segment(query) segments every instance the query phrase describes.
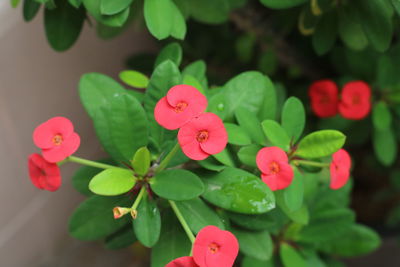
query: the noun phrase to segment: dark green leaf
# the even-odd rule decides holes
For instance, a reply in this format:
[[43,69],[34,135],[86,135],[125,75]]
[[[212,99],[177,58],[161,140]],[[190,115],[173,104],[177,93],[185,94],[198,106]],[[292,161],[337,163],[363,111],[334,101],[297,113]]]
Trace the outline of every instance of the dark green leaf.
[[276,202],[278,206],[288,218],[289,218],[294,222],[303,225],[305,225],[309,223],[309,212],[307,206],[303,204],[300,209],[293,211],[287,206],[285,198],[282,191],[276,191],[275,194]]
[[273,250],[273,243],[270,235],[268,231],[256,232],[252,232],[235,229],[232,229],[232,233],[235,235],[239,242],[240,250],[245,255],[255,258],[259,260],[267,260],[271,259]]
[[125,193],[132,189],[135,184],[137,179],[130,170],[119,168],[110,168],[103,171],[93,177],[89,184],[89,189],[94,193],[99,195],[110,196],[120,195]]
[[389,130],[391,127],[392,119],[392,115],[385,102],[381,101],[375,104],[374,105],[372,115],[372,121],[375,128],[382,131]]
[[32,20],[36,15],[38,12],[40,8],[41,4],[37,2],[34,0],[24,0],[23,10],[23,14],[24,20],[28,22]]
[[248,136],[250,136],[255,143],[261,144],[265,143],[265,137],[262,130],[260,121],[258,119],[256,115],[252,112],[244,108],[240,107],[235,110],[235,115],[236,119],[241,127],[243,128],[243,130],[247,132]]
[[301,135],[304,129],[305,123],[305,111],[304,107],[302,103],[298,98],[294,97],[288,98],[283,107],[282,114],[281,122],[283,128],[291,139],[293,143],[296,142]]
[[373,145],[375,154],[380,162],[385,166],[389,166],[394,163],[395,160],[397,155],[397,144],[396,139],[394,133],[392,129],[384,130],[383,131],[375,129],[373,133]]
[[306,2],[308,0],[260,0],[261,3],[267,7],[275,9],[284,9],[294,7],[302,4]]
[[294,170],[294,177],[292,182],[289,187],[285,188],[283,191],[283,195],[285,203],[288,209],[292,212],[298,211],[302,207],[303,203],[304,191],[303,177],[299,170],[296,167]]
[[319,21],[314,32],[312,41],[314,49],[318,55],[323,55],[331,50],[336,40],[337,34],[337,17],[335,11],[331,11],[323,15]]
[[129,224],[119,230],[106,238],[105,241],[105,247],[108,249],[113,250],[117,250],[125,248],[131,245],[135,242],[137,241],[137,239],[134,233],[130,223]]
[[238,157],[241,162],[246,165],[252,167],[257,167],[256,162],[256,156],[258,152],[262,147],[258,145],[248,145],[250,146],[242,147],[238,152]]
[[243,259],[241,267],[273,267],[275,266],[273,260],[263,261],[247,256],[246,255]]
[[100,8],[101,14],[108,15],[113,15],[118,13],[124,10],[128,7],[129,7],[133,0],[101,0],[101,3]]
[[352,8],[348,5],[342,5],[338,11],[338,19],[339,24],[338,26],[339,30],[339,34],[342,40],[346,46],[354,50],[362,50],[366,48],[368,44],[368,40],[365,34],[360,22],[358,18],[356,9]]
[[258,115],[260,119],[260,120],[271,119],[273,120],[276,119],[277,110],[278,106],[278,99],[277,92],[274,85],[270,79],[266,76],[264,76],[266,80],[266,84],[264,92],[264,97],[263,102],[261,106],[260,111]]
[[194,19],[204,23],[214,24],[218,24],[228,20],[229,6],[228,0],[190,0],[190,14]]
[[334,130],[321,130],[312,133],[306,136],[301,140],[295,153],[295,155],[306,158],[319,158],[328,156],[334,153],[340,149],[344,145],[346,138],[341,132]]
[[103,0],[83,0],[83,4],[86,9],[87,9],[88,13],[92,16],[99,22],[105,25],[112,27],[119,27],[123,26],[128,19],[130,12],[130,7],[126,8],[120,12],[112,15],[102,15],[100,10],[101,6],[101,1]]

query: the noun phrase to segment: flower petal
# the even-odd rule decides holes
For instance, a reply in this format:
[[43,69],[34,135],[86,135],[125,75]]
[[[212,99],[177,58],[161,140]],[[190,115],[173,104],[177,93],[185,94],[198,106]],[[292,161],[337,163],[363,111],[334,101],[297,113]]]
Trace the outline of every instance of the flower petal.
[[166,97],[169,104],[174,107],[180,102],[184,102],[188,104],[186,110],[190,110],[193,117],[197,116],[204,112],[208,104],[207,98],[198,90],[194,86],[187,85],[181,84],[183,85],[177,85],[171,88],[168,92]]
[[198,267],[198,265],[194,262],[193,257],[188,256],[184,256],[176,259],[167,264],[165,267]]
[[[341,115],[345,118],[349,119],[358,120],[362,119],[367,116],[370,112],[371,108],[371,90],[368,84],[362,81],[354,81],[346,84],[343,89],[341,95],[341,100],[339,104],[339,111]],[[357,101],[354,101],[356,97]]]
[[72,122],[68,119],[64,117],[55,117],[41,124],[34,130],[33,135],[33,140],[35,145],[42,149],[47,149],[53,147],[54,143],[52,141],[53,137],[58,134],[62,136],[65,139],[69,137],[69,135],[73,133],[74,128]]
[[335,116],[338,111],[338,107],[337,107],[339,99],[338,94],[338,90],[337,86],[333,81],[329,80],[321,80],[315,82],[310,86],[309,90],[309,94],[311,101],[311,107],[313,111],[317,116],[322,118]]
[[168,104],[166,97],[162,97],[158,102],[154,110],[154,116],[156,121],[163,127],[170,130],[174,130],[180,128],[194,117],[192,110],[187,108],[183,111],[179,113],[175,112],[174,107]]
[[188,143],[187,143],[184,145],[181,144],[181,148],[183,153],[189,158],[193,160],[202,160],[206,159],[209,155],[209,154],[204,152],[201,148],[199,142],[195,139]]
[[277,147],[265,147],[258,151],[256,158],[256,163],[261,172],[267,174],[270,172],[270,166],[269,164],[274,161],[277,162],[288,162],[288,158],[287,155],[281,148]]
[[29,175],[33,184],[38,188],[47,190],[52,191],[56,191],[61,185],[61,177],[59,167],[55,164],[47,162],[41,155],[35,153],[31,155],[28,159],[28,163]]

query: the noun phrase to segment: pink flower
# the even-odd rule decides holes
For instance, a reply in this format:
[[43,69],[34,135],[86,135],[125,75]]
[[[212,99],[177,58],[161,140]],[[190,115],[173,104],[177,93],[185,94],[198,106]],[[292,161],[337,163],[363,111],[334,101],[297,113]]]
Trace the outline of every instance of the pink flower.
[[200,231],[196,237],[195,241],[193,245],[193,258],[196,264],[202,267],[230,267],[233,265],[236,258],[238,254],[239,248],[238,240],[236,238],[232,233],[228,231],[224,231],[215,226],[207,226],[200,230]]
[[341,93],[341,99],[339,105],[339,111],[342,116],[347,119],[358,120],[362,119],[368,115],[371,109],[371,90],[368,84],[362,81],[354,81],[346,84],[345,85]]
[[28,167],[30,178],[34,186],[40,189],[51,191],[56,191],[60,187],[61,183],[61,179],[60,170],[57,164],[47,162],[40,154],[35,153],[30,155],[28,159]]
[[224,150],[225,146],[227,145],[228,137],[226,130],[222,121],[218,116],[212,113],[204,113],[185,124],[178,132],[178,141],[185,155],[194,160],[203,160],[212,154],[216,154]]
[[340,149],[332,155],[333,160],[332,161],[330,165],[330,171],[331,177],[330,188],[335,190],[340,188],[344,186],[347,182],[349,180],[350,174],[351,163],[351,159],[347,151],[343,149]]
[[194,261],[193,257],[188,256],[184,256],[176,259],[167,264],[165,267],[198,267],[198,266]]
[[155,120],[163,127],[170,130],[174,130],[181,127],[195,117],[199,115],[204,112],[207,106],[208,102],[206,97],[202,94],[195,88],[191,86],[187,85],[178,85],[171,88],[168,92],[166,96],[160,99],[156,105],[154,112]]
[[42,149],[42,154],[44,158],[48,161],[53,163],[58,162],[63,160],[74,153],[78,148],[80,144],[80,138],[78,134],[74,132],[74,127],[70,120],[66,118],[62,117],[55,117],[38,126],[34,131],[33,136],[33,140],[36,146]]
[[278,147],[264,147],[257,153],[256,160],[257,165],[261,172],[261,177],[264,183],[268,185],[272,191],[283,189],[289,186],[293,179],[294,173],[292,168],[288,162],[288,158],[286,154],[283,150]]

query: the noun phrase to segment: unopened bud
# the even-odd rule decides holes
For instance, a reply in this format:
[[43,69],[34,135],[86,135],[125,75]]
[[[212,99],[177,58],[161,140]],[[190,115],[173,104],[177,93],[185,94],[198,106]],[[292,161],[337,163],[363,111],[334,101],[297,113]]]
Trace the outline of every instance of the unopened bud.
[[113,210],[114,219],[118,219],[127,214],[132,211],[131,210],[130,208],[122,207],[114,207]]
[[138,214],[137,210],[133,210],[133,208],[130,212],[133,219],[136,219],[137,218],[137,214]]

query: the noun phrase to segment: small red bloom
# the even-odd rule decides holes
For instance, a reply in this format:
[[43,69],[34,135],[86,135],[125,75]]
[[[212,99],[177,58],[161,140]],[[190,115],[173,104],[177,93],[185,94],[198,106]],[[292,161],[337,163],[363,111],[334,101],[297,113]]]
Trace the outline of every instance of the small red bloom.
[[226,130],[222,121],[218,116],[212,113],[204,113],[190,121],[181,128],[178,133],[178,141],[185,155],[194,160],[203,160],[212,154],[216,154],[222,151],[225,147],[227,145],[228,137]]
[[283,150],[278,147],[264,147],[257,153],[256,160],[257,165],[261,172],[261,177],[264,183],[268,185],[272,191],[283,189],[289,186],[293,179],[294,173],[292,168],[288,162],[288,158],[286,154]]
[[204,112],[208,104],[207,99],[204,95],[200,93],[197,89],[191,86],[187,85],[178,85],[173,87],[168,91],[167,95],[159,100],[155,108],[154,112],[155,120],[163,127],[170,130],[174,130],[181,127],[195,117],[199,115]]
[[343,89],[341,95],[341,99],[339,105],[339,111],[342,116],[347,119],[358,120],[362,119],[368,115],[371,109],[371,90],[368,84],[362,81],[354,81],[346,84]]
[[42,154],[44,158],[48,161],[53,163],[58,162],[63,160],[67,157],[73,154],[78,148],[80,144],[80,138],[78,134],[74,132],[74,127],[70,120],[66,118],[62,117],[55,117],[38,126],[34,131],[33,136],[33,140],[36,146],[42,149]]
[[51,191],[56,191],[60,187],[61,183],[61,179],[60,170],[57,164],[52,163],[48,162],[39,154],[34,153],[30,155],[28,159],[28,167],[30,178],[32,182],[37,188],[46,190]]
[[196,264],[202,267],[230,267],[233,265],[236,258],[238,254],[239,248],[238,240],[236,238],[231,232],[227,231],[220,230],[218,227],[209,225],[200,230],[193,245],[193,258]]
[[342,187],[346,184],[350,177],[351,159],[347,151],[343,149],[340,149],[332,155],[333,160],[332,161],[330,165],[330,171],[331,177],[330,188],[333,189],[338,189]]
[[188,256],[184,256],[176,259],[167,264],[165,267],[199,267],[194,261],[193,257]]
[[313,111],[317,116],[322,118],[335,116],[338,111],[338,89],[336,85],[333,81],[329,80],[321,80],[315,82],[310,86],[309,91],[309,95],[311,99],[311,107]]

